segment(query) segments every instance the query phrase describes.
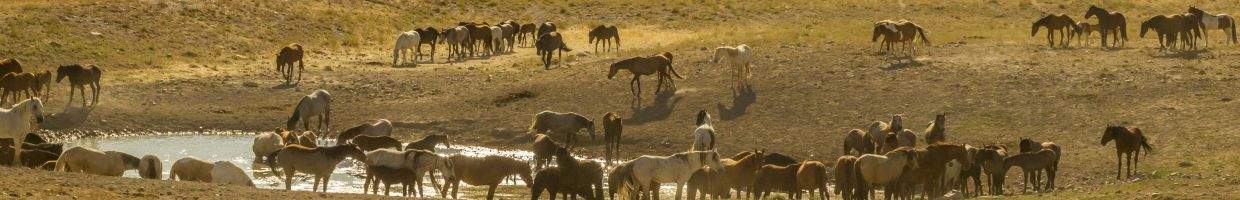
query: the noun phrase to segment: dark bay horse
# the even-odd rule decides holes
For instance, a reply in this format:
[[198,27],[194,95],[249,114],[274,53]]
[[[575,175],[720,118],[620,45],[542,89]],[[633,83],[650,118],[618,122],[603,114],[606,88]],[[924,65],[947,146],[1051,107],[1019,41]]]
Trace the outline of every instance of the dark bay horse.
[[1088,19],[1094,16],[1098,17],[1099,30],[1101,37],[1101,47],[1105,49],[1108,36],[1110,33],[1114,38],[1111,47],[1117,47],[1127,40],[1126,29],[1126,18],[1121,12],[1111,12],[1099,7],[1091,5],[1088,9],[1084,18]]
[[1144,148],[1147,155],[1152,150],[1152,146],[1149,144],[1147,139],[1139,128],[1114,125],[1108,125],[1105,129],[1100,144],[1105,145],[1112,140],[1116,141],[1117,169],[1117,180],[1123,174],[1124,158],[1127,157],[1128,170],[1127,176],[1131,178],[1134,162],[1139,162],[1139,155]]

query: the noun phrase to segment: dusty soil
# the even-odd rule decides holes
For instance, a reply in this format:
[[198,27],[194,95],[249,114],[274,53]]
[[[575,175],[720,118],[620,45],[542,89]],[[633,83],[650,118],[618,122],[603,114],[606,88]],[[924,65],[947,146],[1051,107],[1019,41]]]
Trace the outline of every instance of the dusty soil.
[[[1095,45],[1065,49],[1048,49],[1043,36],[1027,37],[1027,22],[1044,13],[1063,12],[1079,18],[1089,3],[988,2],[952,1],[889,5],[866,1],[814,2],[745,3],[699,6],[641,1],[625,6],[615,2],[562,5],[574,9],[534,13],[504,13],[523,18],[555,19],[566,25],[565,36],[574,51],[564,53],[565,64],[544,71],[530,48],[446,64],[442,45],[434,63],[391,67],[389,33],[408,28],[406,16],[379,14],[393,23],[371,32],[351,32],[366,42],[347,45],[310,45],[305,78],[296,86],[284,85],[271,69],[274,49],[285,40],[220,41],[227,48],[193,47],[196,57],[142,51],[134,54],[156,56],[150,63],[124,61],[130,56],[115,51],[89,60],[75,51],[63,61],[39,57],[68,49],[43,49],[46,43],[7,46],[0,56],[31,57],[36,67],[75,61],[109,63],[100,104],[82,119],[83,110],[63,113],[67,88],[58,85],[47,103],[54,120],[43,127],[56,133],[221,130],[266,131],[282,125],[299,97],[319,88],[333,93],[333,132],[382,117],[396,122],[398,135],[407,140],[431,133],[450,134],[454,143],[506,148],[526,148],[531,138],[524,132],[532,113],[544,110],[575,112],[599,119],[605,112],[616,112],[625,118],[624,157],[671,154],[688,148],[694,115],[700,109],[717,116],[723,154],[760,148],[812,160],[832,160],[839,155],[843,132],[895,114],[905,114],[906,126],[920,133],[935,114],[947,114],[948,141],[975,145],[1000,144],[1013,147],[1020,137],[1060,143],[1065,149],[1057,192],[1016,198],[1238,198],[1236,173],[1240,163],[1229,148],[1239,144],[1235,137],[1237,78],[1236,47],[1217,44],[1219,32],[1213,32],[1214,43],[1206,50],[1174,54],[1157,51],[1154,39],[1137,37],[1140,20],[1152,14],[1180,12],[1186,3],[1175,1],[1140,1],[1103,4],[1129,14],[1129,40],[1123,49],[1101,50]],[[21,184],[35,181],[3,182],[9,194],[43,197],[114,195],[118,197],[147,197],[171,194],[210,198],[219,193],[241,197],[357,197],[271,191],[122,179],[94,179],[89,176],[36,172],[35,179],[78,183]],[[679,89],[671,95],[653,95],[654,80],[644,78],[641,106],[632,101],[625,72],[613,80],[606,79],[607,66],[620,59],[668,51],[676,55]],[[877,52],[867,40],[870,22],[890,18],[913,19],[928,29],[933,46],[920,48],[914,60],[896,60]],[[1101,132],[1106,124],[1125,124],[1143,128],[1157,151],[1142,158],[1136,179],[1115,180],[1113,147],[1098,145]],[[710,63],[710,50],[720,44],[747,43],[757,51],[752,94],[733,96],[726,85],[726,69]],[[600,22],[621,23],[625,50],[601,54],[585,43],[586,26]],[[420,6],[445,9],[462,7],[468,13],[486,13],[495,5],[460,5],[440,3]],[[601,155],[602,143],[590,139],[581,154]],[[363,8],[386,14],[406,9],[366,4]],[[330,44],[307,34],[294,36],[309,44]],[[191,37],[209,41],[259,34]],[[1017,189],[1018,172],[1011,172],[1007,191]],[[455,13],[456,18],[434,20],[438,27],[466,17]],[[879,8],[900,7],[900,14],[879,14]],[[84,3],[71,8],[88,11],[102,6]],[[1193,2],[1209,9],[1229,8],[1211,3]],[[28,11],[11,9],[4,15],[14,18]],[[691,20],[707,21],[712,26],[689,26]],[[4,21],[7,27],[21,27],[20,20]],[[71,27],[96,27],[91,23],[71,23]],[[637,10],[617,13],[617,7]],[[68,16],[92,15],[72,11]]]

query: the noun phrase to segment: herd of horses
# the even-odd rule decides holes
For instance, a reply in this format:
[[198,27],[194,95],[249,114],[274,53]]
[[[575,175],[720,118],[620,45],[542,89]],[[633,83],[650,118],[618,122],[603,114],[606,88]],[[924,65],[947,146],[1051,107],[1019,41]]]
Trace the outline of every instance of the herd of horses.
[[[0,105],[10,105],[18,100],[38,97],[46,100],[50,92],[53,78],[51,72],[46,70],[41,72],[25,70],[20,60],[11,58],[7,59],[0,59],[0,90],[4,90],[0,95]],[[94,65],[71,64],[59,66],[56,71],[55,78],[57,83],[62,82],[66,77],[70,80],[70,90],[68,103],[72,104],[75,90],[80,92],[82,99],[82,107],[87,107],[85,87],[89,85],[92,92],[91,106],[97,103],[101,87],[99,81],[103,71]]]
[[[553,53],[559,56],[561,61],[563,51],[572,51],[565,43],[556,23],[550,22],[522,24],[514,20],[508,20],[492,25],[486,22],[460,22],[456,25],[439,29],[428,27],[402,32],[398,34],[393,52],[392,64],[397,65],[403,62],[415,65],[421,60],[422,54],[421,48],[424,43],[430,47],[429,56],[430,62],[434,62],[435,53],[437,44],[448,44],[448,61],[460,61],[477,56],[484,56],[489,57],[502,52],[513,52],[518,44],[534,47],[544,65],[544,69],[549,69],[553,59]],[[588,32],[589,43],[595,44],[595,52],[599,44],[604,46],[604,51],[619,50],[620,46],[620,40],[619,29],[613,25],[600,25]],[[405,51],[413,51],[412,55]],[[413,57],[411,62],[408,57]]]
[[[1141,23],[1139,36],[1143,38],[1151,29],[1157,35],[1160,49],[1168,51],[1190,51],[1198,49],[1198,40],[1203,38],[1207,40],[1202,44],[1208,44],[1208,33],[1212,30],[1221,30],[1225,35],[1224,40],[1230,44],[1240,43],[1237,39],[1235,19],[1227,14],[1213,14],[1192,6],[1184,13],[1153,16]],[[1088,38],[1094,32],[1100,33],[1100,46],[1104,48],[1121,46],[1128,40],[1126,27],[1127,21],[1125,15],[1119,12],[1110,11],[1096,6],[1090,6],[1086,12],[1085,19],[1097,16],[1098,23],[1077,22],[1065,14],[1051,14],[1040,18],[1033,23],[1031,35],[1035,35],[1043,27],[1048,30],[1047,35],[1048,46],[1066,48],[1074,37],[1082,39]],[[1059,45],[1055,44],[1055,34],[1059,35]],[[1078,41],[1083,45],[1088,45],[1085,41]],[[1109,37],[1110,45],[1107,44]]]

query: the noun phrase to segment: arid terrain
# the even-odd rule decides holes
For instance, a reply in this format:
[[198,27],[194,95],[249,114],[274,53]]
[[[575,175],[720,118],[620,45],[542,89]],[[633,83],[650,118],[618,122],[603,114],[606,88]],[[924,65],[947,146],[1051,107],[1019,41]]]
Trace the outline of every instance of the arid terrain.
[[[974,145],[999,144],[1014,148],[1019,137],[1055,142],[1064,148],[1057,191],[1043,194],[1020,194],[1017,169],[1008,174],[1008,198],[1101,199],[1240,199],[1240,159],[1231,148],[1240,145],[1237,105],[1240,46],[1220,43],[1221,32],[1210,32],[1210,46],[1198,51],[1175,53],[1160,52],[1153,36],[1139,37],[1140,22],[1155,14],[1183,13],[1190,4],[1218,13],[1239,12],[1231,2],[1197,1],[1002,1],[980,0],[922,1],[605,1],[321,1],[184,1],[146,0],[120,1],[23,1],[0,4],[0,58],[20,58],[28,69],[51,70],[61,64],[88,63],[104,68],[102,97],[94,110],[67,109],[68,84],[58,83],[45,103],[52,120],[42,126],[50,134],[79,134],[214,130],[269,131],[283,125],[300,96],[321,88],[333,94],[332,133],[380,118],[392,120],[405,142],[433,132],[449,134],[453,143],[509,149],[526,149],[532,138],[526,131],[533,113],[544,110],[580,113],[597,119],[612,111],[624,117],[623,156],[670,154],[688,149],[696,111],[704,109],[717,117],[721,154],[730,155],[743,150],[763,149],[811,160],[832,161],[840,155],[844,132],[903,113],[907,127],[921,133],[936,114],[947,114],[947,141]],[[556,21],[573,51],[563,53],[563,64],[544,71],[532,48],[520,47],[513,52],[446,63],[446,45],[440,45],[433,64],[391,66],[391,49],[397,32],[427,26],[446,27],[460,21],[498,22],[510,19],[526,22]],[[379,198],[370,196],[262,190],[202,184],[115,178],[4,168],[2,174],[19,178],[0,179],[0,197],[33,198],[287,198]],[[1044,35],[1029,37],[1030,24],[1044,13],[1065,13],[1080,21],[1091,3],[1128,15],[1128,41],[1124,47],[1102,51],[1096,43],[1064,49],[1047,48]],[[618,60],[664,52],[675,53],[678,91],[656,97],[653,78],[644,78],[640,106],[633,102],[627,72],[607,80],[607,67]],[[1156,150],[1140,159],[1137,178],[1116,180],[1114,146],[1098,144],[1105,124],[1140,126]],[[918,55],[911,60],[883,55],[869,39],[873,21],[905,18],[926,27],[931,46],[918,42]],[[755,48],[753,93],[736,97],[729,92],[728,68],[709,62],[714,47],[744,43]],[[285,85],[274,70],[275,51],[287,43],[301,43],[308,49],[306,71],[299,85]],[[622,52],[597,52],[587,42],[588,27],[611,23],[621,28]],[[580,154],[602,156],[601,140],[589,140]]]

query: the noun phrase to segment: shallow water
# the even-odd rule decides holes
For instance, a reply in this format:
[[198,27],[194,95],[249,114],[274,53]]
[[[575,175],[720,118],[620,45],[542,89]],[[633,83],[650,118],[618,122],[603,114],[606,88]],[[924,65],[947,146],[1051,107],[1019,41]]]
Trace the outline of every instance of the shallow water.
[[[120,134],[114,134],[104,137],[62,138],[67,147],[80,146],[101,150],[107,150],[124,152],[135,156],[154,155],[162,159],[164,179],[167,179],[172,163],[179,159],[191,156],[209,162],[224,160],[232,162],[245,170],[259,188],[276,189],[284,189],[283,179],[272,175],[266,165],[262,164],[255,166],[253,153],[251,149],[254,137],[254,133],[232,132],[211,132],[207,133]],[[328,191],[338,193],[363,193],[363,168],[360,163],[348,159],[337,166],[329,181]],[[451,149],[441,145],[436,148],[437,153],[448,155],[458,154],[474,156],[497,155],[511,157],[529,161],[533,156],[532,152],[515,150],[501,150],[483,147],[460,145],[453,145]],[[300,173],[294,179],[292,189],[307,192],[313,185],[311,177]],[[427,181],[422,191],[429,195],[438,195]],[[122,176],[132,178],[140,178],[135,169],[127,172]],[[335,144],[335,140],[321,140],[319,145],[328,145]],[[524,183],[516,180],[515,187],[524,188]],[[500,194],[505,196],[512,195],[529,195],[527,191],[519,194]],[[461,188],[467,195],[472,188]],[[399,195],[399,191],[393,191],[393,195]],[[515,186],[507,182],[503,185]]]

